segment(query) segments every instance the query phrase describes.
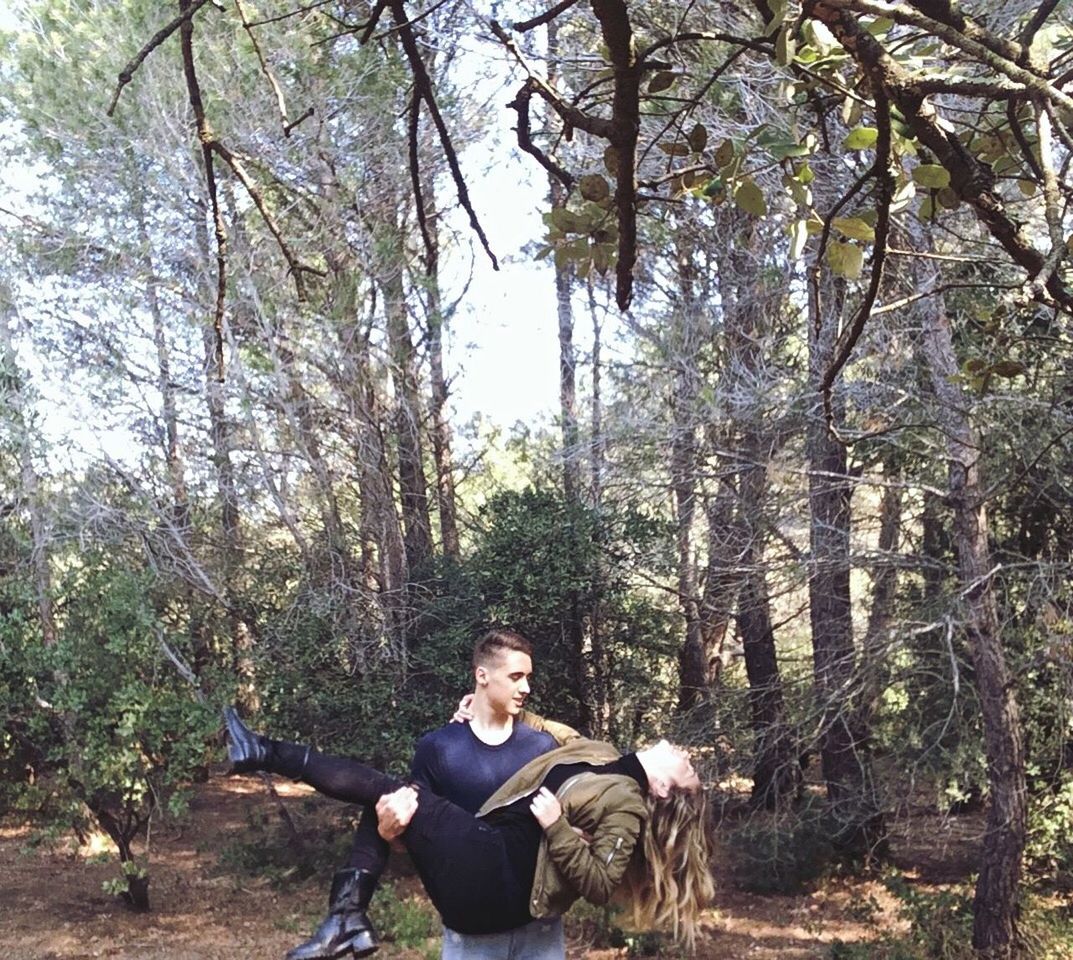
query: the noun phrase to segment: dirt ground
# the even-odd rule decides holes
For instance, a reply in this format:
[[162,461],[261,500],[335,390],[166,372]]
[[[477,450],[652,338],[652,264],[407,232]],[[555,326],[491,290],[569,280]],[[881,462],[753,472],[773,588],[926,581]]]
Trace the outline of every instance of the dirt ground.
[[[262,879],[247,879],[219,870],[219,851],[249,830],[250,816],[277,816],[277,807],[260,780],[252,777],[213,778],[199,787],[185,828],[159,831],[153,836],[150,858],[152,912],[135,914],[102,890],[102,882],[117,875],[114,857],[100,857],[101,850],[60,845],[29,850],[30,829],[16,826],[0,827],[0,960],[80,960],[100,957],[145,960],[212,960],[218,958],[278,958],[308,934],[324,908],[325,890],[312,881],[284,893]],[[747,958],[751,960],[817,960],[827,957],[832,940],[860,941],[896,924],[891,896],[877,880],[829,880],[809,896],[753,896],[723,883],[696,953],[699,958]],[[935,822],[904,830],[898,848],[907,873],[932,866],[959,872],[971,837],[959,835],[957,822]],[[624,955],[622,950],[593,948],[585,939],[585,924],[568,922],[569,960],[613,960]],[[438,956],[435,939],[408,950],[386,943],[377,960],[419,960]],[[306,787],[281,783],[276,786],[295,813],[309,792]],[[415,881],[402,879],[402,890]]]

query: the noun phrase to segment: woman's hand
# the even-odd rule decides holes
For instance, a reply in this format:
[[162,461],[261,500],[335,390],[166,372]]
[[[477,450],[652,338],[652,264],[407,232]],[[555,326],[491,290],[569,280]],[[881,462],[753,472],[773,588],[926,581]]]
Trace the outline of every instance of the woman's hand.
[[562,806],[554,794],[545,787],[541,787],[531,803],[530,810],[542,828],[546,830],[558,820],[562,814]]
[[472,711],[473,694],[469,693],[460,700],[455,712],[450,722],[457,723],[469,722],[473,720],[475,715]]

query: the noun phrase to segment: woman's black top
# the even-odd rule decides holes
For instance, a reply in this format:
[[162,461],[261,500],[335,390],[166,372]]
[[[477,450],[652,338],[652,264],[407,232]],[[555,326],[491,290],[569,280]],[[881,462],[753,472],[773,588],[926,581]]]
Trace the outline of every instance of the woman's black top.
[[[486,819],[503,837],[512,871],[519,882],[527,889],[531,889],[536,867],[539,846],[543,830],[529,808],[536,791],[489,815]],[[542,784],[554,793],[568,780],[580,773],[611,774],[629,776],[636,780],[643,794],[648,793],[648,778],[635,753],[631,753],[605,764],[597,764],[581,762],[557,765],[549,771]]]

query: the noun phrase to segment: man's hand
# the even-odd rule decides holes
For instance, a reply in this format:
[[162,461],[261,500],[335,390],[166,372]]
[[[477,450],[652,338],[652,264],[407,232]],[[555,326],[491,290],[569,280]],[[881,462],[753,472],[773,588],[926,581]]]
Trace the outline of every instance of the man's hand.
[[382,795],[375,806],[378,819],[378,833],[384,840],[391,842],[397,839],[406,830],[418,807],[418,793],[413,787],[405,786],[393,792]]
[[452,717],[450,722],[457,723],[469,722],[473,720],[475,715],[472,711],[473,693],[468,693],[459,702],[456,711]]
[[545,787],[541,787],[531,803],[530,810],[542,828],[546,830],[559,819],[562,814],[562,807],[559,801],[553,793]]

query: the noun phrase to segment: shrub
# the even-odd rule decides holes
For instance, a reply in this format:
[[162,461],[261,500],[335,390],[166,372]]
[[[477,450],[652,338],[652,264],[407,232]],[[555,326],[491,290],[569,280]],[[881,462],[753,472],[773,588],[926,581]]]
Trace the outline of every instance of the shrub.
[[803,892],[829,873],[836,860],[836,848],[832,842],[833,830],[820,802],[804,804],[794,811],[774,816],[756,814],[752,821],[728,834],[727,840],[735,885],[746,891],[763,894],[775,893],[784,894]]

